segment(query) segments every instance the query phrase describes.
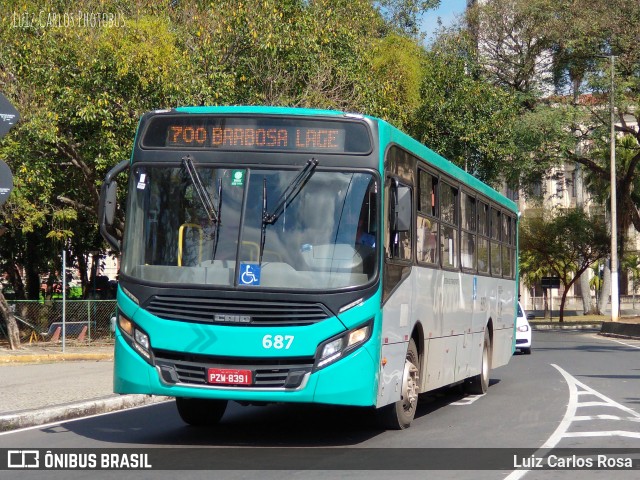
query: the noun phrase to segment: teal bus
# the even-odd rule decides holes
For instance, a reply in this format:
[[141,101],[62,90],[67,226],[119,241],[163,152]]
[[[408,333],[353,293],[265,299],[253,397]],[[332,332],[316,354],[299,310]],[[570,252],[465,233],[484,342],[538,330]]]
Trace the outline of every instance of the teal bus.
[[[250,404],[298,402],[367,407],[374,409],[388,428],[407,429],[414,417],[420,393],[450,385],[465,384],[470,393],[486,393],[492,368],[507,364],[513,352],[517,296],[517,208],[515,203],[381,119],[362,115],[326,110],[266,107],[186,107],[149,112],[141,117],[131,158],[120,163],[107,174],[102,189],[99,219],[101,233],[113,248],[121,250],[115,343],[114,392],[174,396],[180,417],[190,425],[213,425],[221,420],[229,401]],[[124,231],[116,234],[116,176],[127,169],[129,174]]]

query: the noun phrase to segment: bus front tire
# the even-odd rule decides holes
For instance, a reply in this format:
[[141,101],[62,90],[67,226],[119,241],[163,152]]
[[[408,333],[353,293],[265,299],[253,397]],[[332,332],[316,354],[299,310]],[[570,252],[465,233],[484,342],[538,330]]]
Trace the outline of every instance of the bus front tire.
[[491,367],[491,358],[492,354],[491,349],[491,341],[488,329],[486,329],[484,336],[480,374],[472,377],[467,380],[466,389],[469,394],[483,395],[487,392],[489,384]]
[[213,426],[218,424],[225,412],[228,402],[227,400],[213,400],[192,398],[176,397],[176,404],[178,412],[182,420],[186,423],[193,426]]
[[419,381],[418,366],[420,365],[418,351],[415,342],[411,338],[407,351],[404,369],[401,397],[397,402],[384,406],[378,411],[380,420],[384,428],[395,430],[399,430],[408,428],[415,416],[418,401]]

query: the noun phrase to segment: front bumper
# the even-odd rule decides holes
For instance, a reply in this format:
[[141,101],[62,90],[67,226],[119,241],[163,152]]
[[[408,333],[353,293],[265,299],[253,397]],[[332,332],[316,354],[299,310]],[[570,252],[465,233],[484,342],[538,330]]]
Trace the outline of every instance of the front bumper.
[[[231,400],[251,402],[284,402],[317,403],[358,406],[375,406],[378,371],[375,367],[374,357],[368,348],[372,344],[371,340],[341,360],[318,371],[313,372],[313,358],[301,359],[301,363],[292,362],[292,358],[264,359],[261,366],[268,374],[280,375],[281,380],[257,386],[210,386],[201,375],[209,368],[220,366],[219,359],[209,356],[161,352],[152,367],[117,333],[115,347],[114,388],[115,393],[153,394],[165,396]],[[254,365],[247,366],[247,359],[238,357],[235,364],[233,358],[225,357],[226,368],[249,368],[255,372],[259,369]],[[195,373],[177,374],[186,363]],[[280,368],[272,368],[277,364]],[[268,370],[282,370],[277,372]]]

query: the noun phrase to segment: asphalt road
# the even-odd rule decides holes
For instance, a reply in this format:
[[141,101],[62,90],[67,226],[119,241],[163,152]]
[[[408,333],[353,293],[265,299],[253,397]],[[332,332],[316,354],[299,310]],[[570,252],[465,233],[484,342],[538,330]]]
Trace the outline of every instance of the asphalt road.
[[[180,471],[179,478],[305,478],[364,478],[369,479],[442,478],[554,479],[591,478],[636,479],[640,474],[640,341],[607,339],[590,332],[552,332],[534,332],[533,354],[527,355],[515,354],[508,366],[493,370],[489,394],[482,396],[464,396],[457,388],[440,391],[421,398],[418,413],[410,429],[403,431],[383,431],[371,426],[371,413],[362,410],[321,406],[272,405],[264,407],[245,407],[232,403],[216,429],[197,429],[182,423],[172,402],[0,435],[0,448],[23,448],[64,449],[68,452],[80,452],[87,448],[126,448],[128,452],[143,452],[152,447],[178,447],[183,450],[165,450],[162,458],[155,461]],[[538,470],[535,463],[546,453],[562,452],[566,449],[587,448],[604,455],[604,467],[596,470]],[[151,472],[86,471],[11,471],[11,478],[176,478],[177,471],[155,470]],[[632,456],[633,468],[610,469],[605,467],[612,458],[611,449],[629,449],[622,458]],[[265,461],[264,447],[269,447],[273,458],[286,454],[292,463],[284,472]],[[185,470],[182,464],[191,460],[209,471],[221,464],[238,466],[232,469],[208,472]],[[483,471],[483,460],[495,453],[501,460],[501,468]],[[446,470],[421,469],[428,463],[445,462]],[[313,463],[314,470],[299,469],[300,461]],[[478,448],[490,449],[487,454],[479,453]],[[506,454],[509,458],[509,465],[502,465]]]

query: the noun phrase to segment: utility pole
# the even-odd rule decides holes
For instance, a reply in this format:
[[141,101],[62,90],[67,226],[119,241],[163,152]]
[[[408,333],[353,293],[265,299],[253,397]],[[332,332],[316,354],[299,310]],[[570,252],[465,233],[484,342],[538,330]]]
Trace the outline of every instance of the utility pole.
[[614,77],[615,73],[614,64],[614,55],[610,55],[611,69],[610,106],[610,164],[611,186],[611,290],[611,320],[616,323],[619,319],[619,287],[618,264],[617,237],[617,205],[616,172],[615,137],[614,92]]

